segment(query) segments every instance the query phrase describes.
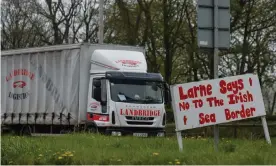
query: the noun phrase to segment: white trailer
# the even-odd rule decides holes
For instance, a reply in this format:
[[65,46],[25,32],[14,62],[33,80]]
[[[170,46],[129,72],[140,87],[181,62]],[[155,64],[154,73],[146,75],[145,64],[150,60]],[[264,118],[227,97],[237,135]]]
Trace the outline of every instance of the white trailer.
[[10,50],[1,52],[1,118],[2,126],[7,128],[20,134],[29,134],[38,133],[57,134],[75,131],[82,131],[99,132],[107,134],[118,135],[130,134],[140,136],[164,136],[164,129],[166,122],[166,113],[164,105],[168,101],[169,95],[169,90],[160,73],[147,73],[147,65],[144,49],[140,47],[124,46],[119,45],[93,44],[83,43],[79,44],[57,45],[44,47]]

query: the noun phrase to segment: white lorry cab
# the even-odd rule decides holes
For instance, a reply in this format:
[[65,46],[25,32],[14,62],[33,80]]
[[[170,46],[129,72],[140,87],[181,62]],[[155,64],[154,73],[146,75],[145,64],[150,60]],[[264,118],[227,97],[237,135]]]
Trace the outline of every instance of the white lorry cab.
[[148,73],[144,49],[140,47],[102,44],[91,44],[83,43],[77,44],[59,45],[35,48],[11,50],[1,52],[1,121],[4,128],[10,131],[14,131],[20,134],[58,134],[76,131],[99,132],[114,135],[126,135],[130,134],[136,136],[164,136],[165,132],[166,118],[165,104],[169,102],[169,89],[160,73]]

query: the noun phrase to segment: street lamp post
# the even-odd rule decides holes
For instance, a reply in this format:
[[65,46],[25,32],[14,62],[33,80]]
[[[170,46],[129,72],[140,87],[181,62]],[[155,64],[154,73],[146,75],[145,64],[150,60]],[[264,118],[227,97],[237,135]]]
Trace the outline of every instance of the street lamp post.
[[104,0],[99,0],[99,30],[98,34],[99,32],[98,36],[99,40],[99,44],[103,44],[103,38],[104,34],[103,36],[104,30],[103,16],[103,12]]

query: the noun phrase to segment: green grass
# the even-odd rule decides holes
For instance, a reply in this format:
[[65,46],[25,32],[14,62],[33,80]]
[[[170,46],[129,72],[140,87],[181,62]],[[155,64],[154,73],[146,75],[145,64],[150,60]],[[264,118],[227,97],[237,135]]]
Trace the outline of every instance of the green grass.
[[[229,138],[234,138],[235,128],[236,130],[236,137],[242,139],[246,138],[249,139],[258,139],[263,137],[264,139],[264,131],[262,126],[261,123],[258,123],[258,126],[253,126],[253,123],[244,123],[235,124],[238,125],[235,127],[230,125],[232,124],[230,123],[225,123],[229,125],[231,126],[228,126],[222,126],[226,124],[220,124],[219,127],[219,133],[220,137]],[[201,135],[204,133],[205,136],[213,137],[213,126],[206,126],[208,127],[203,127],[191,129],[183,131],[183,135]],[[169,136],[175,136],[175,123],[171,123],[166,125],[166,134]],[[276,135],[276,127],[275,122],[274,122],[269,121],[268,124],[269,131],[270,135],[275,137]],[[244,124],[250,125],[252,126],[243,126]]]
[[145,138],[123,137],[110,137],[98,135],[79,134],[77,135],[68,135],[52,137],[25,137],[1,136],[1,164],[48,164],[87,164],[92,165],[114,164],[127,165],[144,164],[149,165],[156,164],[160,165],[175,164],[248,164],[264,164],[268,165],[272,164],[276,164],[276,139],[272,139],[272,146],[266,144],[265,140],[260,140],[254,141],[238,139],[237,140],[221,139],[219,146],[219,152],[215,152],[213,146],[213,139],[194,139],[196,138],[183,139],[184,149],[183,153],[179,153],[177,141],[175,137],[165,138]]

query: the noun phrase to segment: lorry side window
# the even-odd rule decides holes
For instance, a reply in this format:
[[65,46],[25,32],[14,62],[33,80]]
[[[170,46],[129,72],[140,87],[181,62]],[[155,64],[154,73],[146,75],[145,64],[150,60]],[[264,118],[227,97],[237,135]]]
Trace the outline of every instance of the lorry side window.
[[92,98],[93,98],[99,102],[101,101],[101,88],[100,84],[96,86],[94,85],[100,82],[101,81],[100,78],[93,78],[92,91]]

